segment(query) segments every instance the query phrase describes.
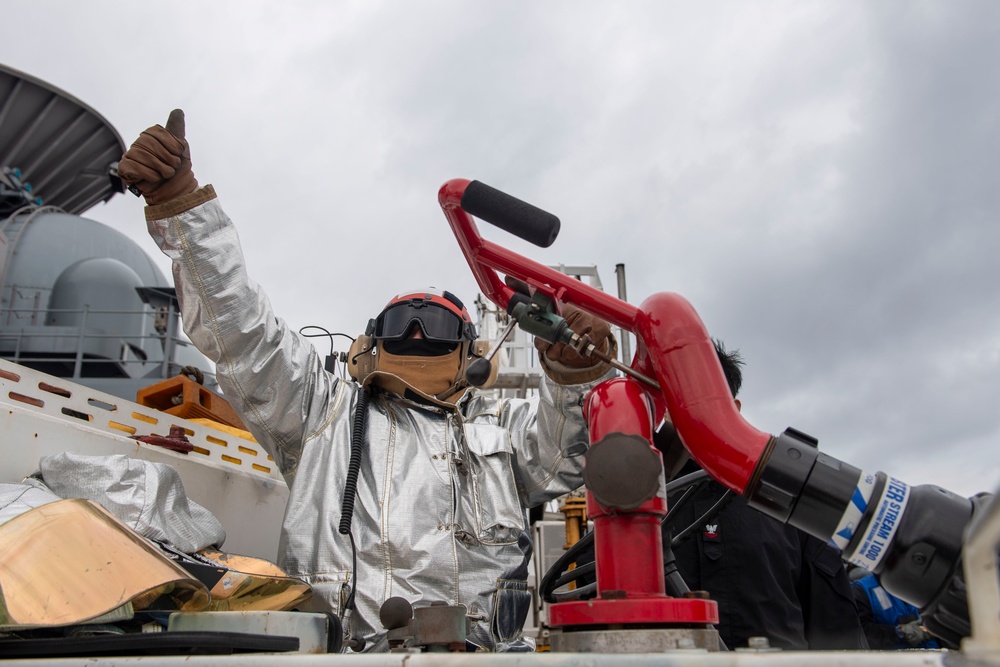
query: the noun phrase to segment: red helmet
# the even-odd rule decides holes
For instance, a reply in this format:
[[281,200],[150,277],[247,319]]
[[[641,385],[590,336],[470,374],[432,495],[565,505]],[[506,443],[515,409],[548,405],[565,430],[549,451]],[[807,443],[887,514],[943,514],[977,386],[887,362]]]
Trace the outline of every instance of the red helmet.
[[391,299],[377,318],[370,320],[366,334],[377,340],[394,341],[406,339],[415,326],[419,326],[424,338],[429,341],[453,343],[476,340],[477,334],[468,312],[461,301],[452,293],[434,288],[428,288],[423,290],[403,292]]

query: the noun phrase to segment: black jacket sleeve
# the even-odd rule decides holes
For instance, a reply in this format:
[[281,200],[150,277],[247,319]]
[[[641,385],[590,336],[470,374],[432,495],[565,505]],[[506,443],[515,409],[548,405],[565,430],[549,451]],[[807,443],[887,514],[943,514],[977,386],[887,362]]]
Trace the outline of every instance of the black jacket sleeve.
[[799,598],[802,602],[806,635],[810,650],[867,650],[869,647],[846,570],[838,552],[827,544],[804,533],[800,533],[802,541],[802,566],[799,587]]

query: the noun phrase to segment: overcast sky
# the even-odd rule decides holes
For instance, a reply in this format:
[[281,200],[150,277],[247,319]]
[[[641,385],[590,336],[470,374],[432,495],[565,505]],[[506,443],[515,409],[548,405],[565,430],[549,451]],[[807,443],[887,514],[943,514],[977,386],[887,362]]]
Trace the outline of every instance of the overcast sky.
[[[557,214],[564,224],[556,244],[542,251],[485,228],[483,234],[545,264],[596,264],[606,286],[614,286],[614,265],[626,265],[629,301],[637,304],[656,291],[678,292],[693,304],[712,333],[745,357],[744,414],[755,427],[777,434],[790,424],[819,438],[822,450],[866,470],[885,470],[911,483],[937,483],[964,494],[997,488],[1000,471],[1000,2],[527,2],[60,2],[33,0],[8,13],[0,32],[0,62],[60,87],[104,114],[128,143],[175,107],[185,108],[196,177],[214,186],[240,230],[251,274],[268,290],[277,313],[296,328],[310,323],[356,335],[394,292],[421,285],[449,287],[471,304],[477,290],[436,201],[437,189],[452,177],[479,179]],[[133,236],[152,254],[160,255],[145,233],[140,200],[125,194],[85,214]]]

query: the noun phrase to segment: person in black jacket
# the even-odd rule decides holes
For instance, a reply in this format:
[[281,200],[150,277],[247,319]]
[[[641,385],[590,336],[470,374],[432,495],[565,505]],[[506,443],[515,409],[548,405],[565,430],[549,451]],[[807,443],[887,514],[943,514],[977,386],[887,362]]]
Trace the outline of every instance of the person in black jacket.
[[[821,541],[750,508],[745,500],[709,478],[699,486],[678,489],[668,495],[668,507],[677,507],[663,531],[667,571],[672,569],[667,548],[673,538],[676,567],[689,589],[707,591],[719,606],[721,639],[730,649],[747,646],[750,637],[767,637],[771,647],[790,649],[864,650],[868,647],[845,567],[837,550]],[[742,360],[737,350],[729,352],[716,340],[716,348],[737,407],[741,405],[736,396],[742,383]],[[683,466],[675,478],[701,470],[692,460]]]

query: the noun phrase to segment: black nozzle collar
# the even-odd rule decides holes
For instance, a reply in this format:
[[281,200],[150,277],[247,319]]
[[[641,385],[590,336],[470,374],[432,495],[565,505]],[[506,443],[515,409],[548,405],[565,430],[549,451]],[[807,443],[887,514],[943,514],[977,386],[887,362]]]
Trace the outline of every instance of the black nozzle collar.
[[806,480],[818,455],[818,440],[793,428],[789,428],[776,438],[770,454],[765,462],[757,483],[747,495],[748,504],[758,510],[782,522],[786,522],[794,509]]

